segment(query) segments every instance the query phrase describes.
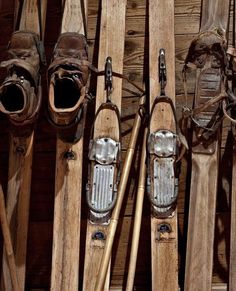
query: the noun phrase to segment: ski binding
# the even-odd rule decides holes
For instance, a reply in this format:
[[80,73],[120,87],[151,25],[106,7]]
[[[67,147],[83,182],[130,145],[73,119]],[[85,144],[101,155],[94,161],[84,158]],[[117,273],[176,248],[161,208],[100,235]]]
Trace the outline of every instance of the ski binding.
[[[171,213],[176,201],[178,193],[178,173],[176,160],[177,159],[179,140],[177,133],[171,131],[166,129],[160,129],[151,133],[149,131],[147,148],[148,152],[149,167],[147,181],[148,195],[152,205],[154,214],[161,216],[167,216]],[[161,87],[161,93],[154,102],[150,119],[151,120],[155,107],[160,103],[168,103],[171,107],[175,118],[174,107],[170,98],[165,95],[166,76],[165,53],[164,49],[161,48],[159,58],[159,80]]]
[[[92,222],[101,221],[107,222],[109,218],[110,212],[115,206],[117,195],[117,186],[119,178],[118,170],[118,166],[120,162],[121,142],[105,136],[94,139],[90,139],[89,154],[90,165],[92,174],[89,174],[89,181],[86,188],[87,194],[87,201],[90,211]],[[106,61],[105,70],[105,88],[107,92],[107,99],[105,103],[102,103],[97,112],[95,117],[95,121],[98,115],[103,109],[110,110],[115,114],[120,125],[119,112],[116,107],[116,105],[112,103],[110,98],[112,89],[112,74],[111,59],[109,56]]]

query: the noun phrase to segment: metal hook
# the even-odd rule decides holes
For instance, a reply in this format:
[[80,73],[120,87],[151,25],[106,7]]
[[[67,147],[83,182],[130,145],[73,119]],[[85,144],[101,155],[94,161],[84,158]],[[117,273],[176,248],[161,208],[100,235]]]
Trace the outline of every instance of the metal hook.
[[165,95],[165,88],[167,80],[166,71],[166,64],[165,55],[165,51],[164,49],[160,49],[159,54],[159,82],[161,86],[161,90],[160,95]]
[[112,59],[110,56],[106,58],[105,69],[105,89],[107,92],[107,101],[111,101],[110,97],[112,89]]

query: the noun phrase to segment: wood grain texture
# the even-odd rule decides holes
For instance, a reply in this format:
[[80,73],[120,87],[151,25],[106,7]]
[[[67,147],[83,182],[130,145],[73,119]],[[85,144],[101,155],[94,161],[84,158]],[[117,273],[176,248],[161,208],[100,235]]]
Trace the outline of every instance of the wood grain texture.
[[[122,73],[123,71],[124,41],[125,35],[125,24],[126,0],[102,0],[101,5],[101,17],[99,43],[98,70],[104,70],[105,60],[109,55],[112,59],[112,68],[113,72]],[[84,277],[83,288],[84,291],[94,290],[96,282],[98,270],[105,246],[104,242],[100,242],[92,239],[92,234],[101,227],[98,225],[92,225],[89,221],[88,223],[86,241]],[[109,137],[118,142],[120,137],[119,128],[119,122],[115,113],[113,110],[105,109],[99,113],[94,126],[94,138],[105,137]],[[121,109],[122,87],[122,80],[118,78],[113,77],[111,101],[116,105],[119,110]],[[104,76],[99,76],[97,79],[96,102],[96,110],[98,110],[99,106],[106,101],[106,92],[104,89]],[[108,267],[107,277],[104,290],[108,290],[110,279],[110,270]],[[101,226],[105,235],[107,236],[108,225]],[[99,248],[96,247],[96,243],[102,244]]]
[[[65,143],[58,138],[57,142],[56,161],[55,186],[54,218],[53,233],[53,247],[52,262],[51,285],[51,290],[77,290],[79,281],[79,262],[80,230],[81,192],[82,184],[81,186],[83,151],[83,142],[82,138],[76,145]],[[68,159],[65,157],[67,152],[71,152],[76,157],[73,159]]]
[[[24,290],[25,286],[26,257],[28,228],[29,208],[31,188],[31,175],[34,134],[27,138],[20,138],[10,135],[10,148],[8,178],[8,185],[6,205],[7,205],[7,216],[10,227],[15,256],[15,259],[20,290]],[[4,253],[3,258],[1,290],[12,290],[11,280],[9,275],[9,271],[6,256]],[[24,150],[23,154],[19,151]]]
[[[206,291],[212,289],[213,258],[214,244],[215,224],[216,202],[217,197],[220,150],[221,134],[221,128],[219,128],[214,140],[210,140],[210,145],[204,147],[204,151],[200,153],[198,145],[192,147],[192,161],[189,211],[187,244],[185,274],[185,291],[199,290]],[[220,1],[203,1],[202,6],[202,19],[200,32],[217,28],[219,28],[224,38],[226,35],[226,30],[228,26],[229,1]],[[200,84],[195,93],[195,105],[200,101],[201,96],[198,92],[206,85],[201,85],[199,81],[201,74],[205,72],[198,67],[196,75],[196,84]],[[210,93],[203,98],[213,98]],[[222,89],[223,84],[219,84],[220,91]],[[192,131],[196,132],[196,126]],[[212,151],[208,150],[212,147]]]
[[17,272],[15,260],[11,237],[10,230],[7,218],[5,202],[4,195],[1,183],[0,185],[0,214],[1,228],[4,241],[4,245],[5,253],[8,264],[9,270],[9,274],[11,278],[12,286],[13,291],[17,291],[19,290],[19,286]]
[[[114,1],[102,0],[101,17],[99,47],[98,70],[104,70],[105,60],[109,55],[112,59],[112,68],[114,72],[121,73],[123,72],[124,41],[125,33],[125,23],[126,1],[124,0]],[[115,120],[113,112],[110,110],[103,110],[97,119],[94,129],[94,138],[107,135],[116,140],[120,139],[118,130],[119,126],[117,120]],[[122,79],[113,77],[112,101],[120,110],[121,106],[122,86]],[[100,76],[97,78],[96,105],[96,111],[101,104],[106,101],[106,93],[104,89],[104,76]],[[120,26],[116,26],[118,22]]]
[[129,265],[127,281],[126,286],[126,291],[131,291],[133,290],[135,274],[137,259],[138,250],[140,237],[140,233],[142,217],[143,207],[143,203],[146,185],[146,146],[147,128],[145,128],[143,137],[142,154],[140,164],[139,180],[137,192],[137,196],[135,209],[134,224],[132,239],[132,243],[131,248]]
[[74,0],[66,0],[64,6],[62,21],[61,33],[68,32],[76,32],[81,34],[86,35],[87,17],[87,0],[78,0],[80,1]]
[[219,147],[217,144],[215,154],[211,155],[197,154],[192,154],[192,167],[191,190],[189,213],[187,247],[187,252],[185,272],[185,290],[204,290],[206,291],[211,289],[212,281],[213,249],[215,222],[216,193],[217,189],[218,165],[219,151]]
[[[159,51],[162,47],[165,49],[167,73],[166,95],[170,97],[175,104],[175,51],[174,28],[174,1],[170,0],[166,1],[161,0],[159,1],[149,1],[149,67],[150,89],[150,111],[155,98],[160,94],[160,87],[158,73],[158,61]],[[168,291],[178,290],[178,252],[177,229],[177,212],[173,212],[172,217],[164,220],[151,215],[151,247],[152,269],[152,290],[170,290]],[[150,127],[150,133],[164,128],[175,132],[175,123],[173,114],[170,104],[164,103],[158,103],[153,112]],[[163,237],[159,237],[158,230],[158,226],[162,223],[168,223],[171,228],[171,232]]]
[[38,5],[37,0],[26,0],[23,5],[20,24],[19,30],[29,30],[35,32],[40,35],[40,23],[41,21],[42,28],[42,38],[44,35],[45,25],[46,21],[47,1],[48,0],[44,0],[40,1],[41,5],[41,20],[39,18],[40,14],[38,11]]
[[[84,140],[82,135],[79,141],[74,144],[63,141],[57,135],[56,152],[55,190],[54,213],[53,237],[52,260],[51,285],[51,290],[56,291],[58,290],[65,291],[69,290],[74,291],[78,290],[79,283],[80,233],[81,202],[82,186],[83,152],[83,144]],[[85,34],[87,14],[87,1],[82,1],[66,0],[65,3],[62,21],[61,33],[68,32],[75,32]],[[72,159],[65,157],[69,152],[73,155]],[[63,98],[68,98],[71,96],[63,96]]]
[[235,220],[236,214],[236,155],[235,146],[234,144],[233,153],[232,174],[232,179],[231,200],[231,213],[230,234],[230,253],[229,272],[229,291],[235,291],[236,285],[236,218]]
[[[83,287],[83,291],[90,291],[95,290],[96,280],[98,275],[99,267],[104,249],[105,247],[105,240],[96,240],[92,239],[92,236],[95,232],[100,231],[104,234],[105,238],[107,237],[108,233],[108,225],[95,225],[91,224],[88,220],[87,225],[86,241],[85,252],[85,262],[84,266]],[[107,275],[104,286],[104,291],[108,291],[109,290],[110,282],[110,266],[108,266],[108,270]]]
[[[19,291],[24,290],[25,286],[26,259],[27,251],[28,226],[31,188],[32,163],[34,136],[34,131],[28,136],[30,137],[21,138],[10,135],[9,165],[8,176],[7,207],[7,216],[10,226],[15,255],[19,285]],[[23,5],[20,26],[20,30],[29,30],[39,34],[40,32],[39,16],[37,2],[36,0],[32,1],[26,0]],[[2,290],[12,290],[8,267],[6,261],[5,255],[3,255],[2,279],[1,284]],[[44,34],[46,20],[47,0],[41,1],[41,28],[42,37]]]
[[212,29],[212,28],[216,28],[221,29],[224,35],[226,34],[227,25],[228,21],[229,13],[229,0],[225,1],[226,0],[215,0],[213,1],[203,1],[202,4],[202,10],[201,27],[200,31],[204,31]]
[[[34,155],[28,248],[27,253],[26,284],[27,290],[34,289],[48,290],[50,286],[52,231],[54,196],[56,134],[48,122],[45,114],[47,103],[46,79],[44,77],[44,101],[35,136]],[[216,218],[214,263],[213,270],[213,283],[221,284],[228,281],[229,234],[230,221],[229,198],[229,187],[231,180],[230,156],[231,152],[228,136],[229,125],[224,125],[221,146],[221,158],[224,162],[224,167],[219,178],[219,191]],[[148,38],[144,38],[148,31],[145,32],[146,11],[146,0],[127,0],[125,57],[124,72],[130,79],[142,86],[143,80],[147,80],[147,73],[144,69],[147,65],[147,46]],[[119,224],[113,252],[111,275],[111,286],[119,290],[125,285],[127,276],[128,256],[130,249],[135,197],[139,166],[138,162],[139,150],[135,154],[135,161],[131,169],[131,173]],[[176,101],[178,120],[181,116],[181,107],[185,102],[181,72],[186,54],[191,41],[199,31],[199,24],[201,16],[201,0],[175,0],[176,85]],[[145,195],[139,251],[134,285],[137,290],[150,290],[150,250],[151,246],[149,235],[149,208],[150,204]],[[181,268],[184,258],[186,238],[186,202],[188,195],[186,188],[187,160],[183,160],[180,181],[180,189],[178,201],[179,257],[180,270],[178,275],[183,276],[183,272]],[[61,18],[61,0],[49,0],[48,5],[45,46],[47,58],[49,64],[55,43],[60,32]],[[0,46],[0,60],[5,61],[7,44],[13,29],[14,0],[0,0],[0,25],[1,29]],[[124,159],[130,135],[134,115],[137,109],[138,100],[132,99],[128,93],[123,91],[122,110],[122,155]],[[98,0],[90,0],[88,7],[88,30],[90,59],[96,65],[95,53],[93,49],[97,40],[96,29],[98,28],[97,19],[100,13]],[[0,115],[0,132],[1,139],[0,148],[0,175],[5,194],[6,193],[8,161],[8,138],[7,134],[8,128],[6,120]],[[194,96],[195,82],[194,73],[189,74],[187,82],[189,95],[189,107]],[[84,143],[88,143],[90,125],[93,119],[93,109],[87,119],[89,123],[85,133]],[[82,201],[82,225],[86,228],[86,203]],[[0,73],[1,82],[5,78],[4,72],[1,68]],[[87,148],[84,148],[84,158],[87,162]],[[85,238],[81,237],[81,247],[85,244]],[[83,273],[80,277],[80,286],[81,288]],[[127,85],[123,83],[125,88],[134,89]],[[80,263],[82,263],[83,252],[80,256]],[[83,180],[84,186],[86,182],[86,176]],[[221,290],[226,290],[226,284],[223,289],[219,288]],[[84,165],[86,175],[86,161]],[[139,137],[138,144],[142,142]]]

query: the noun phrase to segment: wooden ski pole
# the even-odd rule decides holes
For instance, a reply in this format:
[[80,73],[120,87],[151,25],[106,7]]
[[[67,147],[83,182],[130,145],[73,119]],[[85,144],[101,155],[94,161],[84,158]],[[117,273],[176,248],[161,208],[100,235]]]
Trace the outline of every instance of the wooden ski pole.
[[[104,251],[99,269],[97,281],[95,291],[102,291],[104,286],[108,267],[111,255],[112,248],[119,217],[120,212],[124,196],[127,183],[134,153],[137,139],[139,131],[141,124],[141,120],[142,118],[140,114],[140,110],[136,114],[131,135],[129,146],[126,155],[120,181],[118,188],[118,196],[116,204],[111,217],[108,233]],[[145,97],[143,96],[140,100],[140,109],[141,109],[145,102]]]
[[10,232],[8,223],[7,218],[5,206],[4,196],[2,186],[0,183],[0,216],[2,231],[3,236],[4,240],[4,246],[8,262],[10,277],[11,277],[12,285],[14,291],[19,291],[19,286],[17,276],[17,272],[16,267],[14,254],[12,244]]
[[134,224],[132,240],[132,244],[131,248],[129,266],[128,273],[128,277],[126,287],[126,291],[132,291],[134,282],[135,273],[137,258],[140,234],[141,222],[143,206],[144,194],[145,194],[146,170],[146,146],[147,128],[145,128],[142,148],[142,152],[140,166],[139,182],[137,192],[137,198],[135,212]]

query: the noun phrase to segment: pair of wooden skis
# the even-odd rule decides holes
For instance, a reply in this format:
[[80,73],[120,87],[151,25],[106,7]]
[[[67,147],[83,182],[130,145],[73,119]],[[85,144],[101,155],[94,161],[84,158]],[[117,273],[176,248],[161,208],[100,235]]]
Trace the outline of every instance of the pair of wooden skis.
[[[175,204],[177,196],[177,185],[178,173],[174,173],[176,165],[178,135],[176,129],[176,123],[174,105],[175,87],[174,34],[174,1],[149,1],[149,51],[150,61],[149,65],[150,71],[150,119],[148,127],[145,129],[141,159],[140,172],[133,239],[130,259],[129,272],[126,288],[126,290],[133,290],[134,279],[142,212],[142,204],[146,186],[146,149],[148,152],[149,195],[152,205],[152,215],[151,219],[152,231],[152,290],[178,290],[177,237],[177,214],[175,210]],[[124,177],[127,179],[126,164],[126,159],[123,170],[120,183],[118,187],[118,198],[112,214],[105,244],[105,248],[97,275],[97,281],[94,290],[108,290],[104,287],[107,274],[117,224],[124,194],[122,181]],[[138,113],[135,120],[129,149],[134,150],[134,144],[132,138],[136,135],[137,129],[136,125],[140,122],[140,117]],[[167,178],[167,182],[164,177],[168,172],[172,173]],[[164,180],[164,182],[159,188],[158,183]],[[166,183],[170,183],[170,189],[167,189]],[[160,162],[163,166],[164,170],[159,167]],[[155,175],[158,181],[153,180]],[[127,150],[127,157],[130,154]]]

